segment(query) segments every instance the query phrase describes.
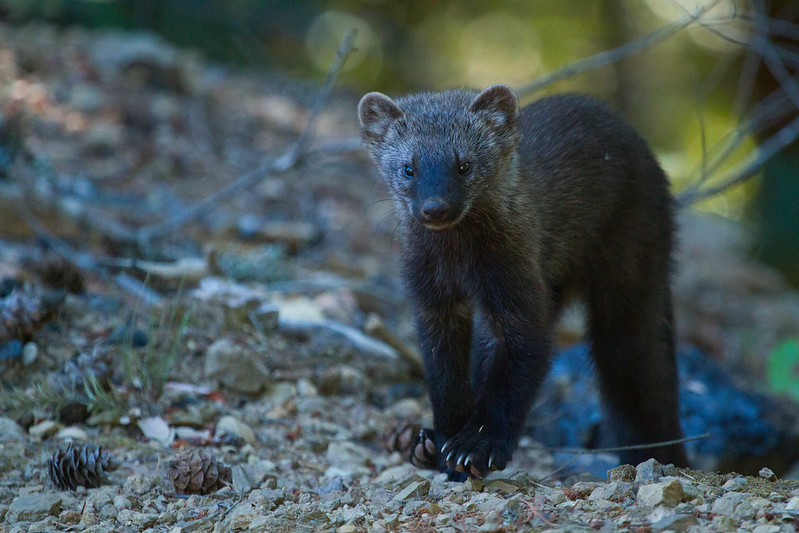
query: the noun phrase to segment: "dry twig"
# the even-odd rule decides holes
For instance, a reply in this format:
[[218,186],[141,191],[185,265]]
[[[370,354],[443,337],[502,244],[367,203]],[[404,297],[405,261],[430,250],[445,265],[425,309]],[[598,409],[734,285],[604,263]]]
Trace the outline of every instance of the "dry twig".
[[282,156],[264,161],[258,168],[242,175],[232,182],[212,193],[183,212],[157,225],[143,228],[138,233],[138,242],[144,244],[165,236],[189,222],[206,214],[216,208],[219,203],[229,199],[243,191],[250,189],[270,174],[283,172],[296,166],[309,151],[308,146],[317,122],[319,115],[329,99],[333,87],[348,57],[353,50],[355,30],[350,30],[342,39],[333,62],[322,85],[304,129],[290,150]]

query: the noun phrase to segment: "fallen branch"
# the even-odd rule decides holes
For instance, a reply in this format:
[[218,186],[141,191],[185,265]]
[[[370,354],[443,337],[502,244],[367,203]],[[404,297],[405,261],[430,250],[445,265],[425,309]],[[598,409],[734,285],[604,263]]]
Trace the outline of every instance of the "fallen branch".
[[23,201],[16,207],[21,217],[39,239],[55,252],[76,265],[80,268],[90,270],[104,279],[112,281],[124,290],[132,294],[148,306],[158,305],[163,301],[163,297],[155,291],[147,287],[142,282],[122,273],[113,276],[107,272],[105,268],[99,266],[91,255],[76,251],[45,226],[27,207]]
[[650,449],[684,443],[699,440],[710,438],[710,433],[705,433],[700,435],[665,441],[643,444],[604,448],[587,449],[575,448],[551,448],[543,446],[533,448],[542,449],[554,453],[559,453],[579,455],[592,454],[613,453],[625,451]]
[[611,453],[623,451],[643,449],[649,449],[657,447],[678,444],[708,438],[710,435],[706,433],[701,435],[666,441],[648,444],[596,449],[568,449],[550,448],[543,446],[533,448],[545,450],[551,453],[558,453],[573,454],[573,457],[546,476],[540,479],[539,482],[543,482],[554,477],[561,472],[577,461],[580,455]]
[[383,342],[368,336],[353,327],[331,320],[307,320],[278,317],[278,328],[282,333],[290,335],[309,335],[314,332],[321,330],[334,333],[345,339],[352,348],[368,356],[375,356],[388,359],[396,359],[400,356],[394,348]]
[[419,351],[405,343],[387,328],[378,315],[374,313],[370,313],[368,317],[364,328],[367,334],[394,348],[402,359],[409,365],[412,375],[419,377],[423,377],[423,363],[421,355]]

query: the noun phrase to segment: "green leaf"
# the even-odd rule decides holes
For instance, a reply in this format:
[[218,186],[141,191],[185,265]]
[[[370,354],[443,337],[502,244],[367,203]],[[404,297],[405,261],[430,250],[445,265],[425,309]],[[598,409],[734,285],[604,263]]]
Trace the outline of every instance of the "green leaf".
[[769,385],[774,392],[785,394],[799,401],[799,342],[795,339],[788,339],[775,348],[771,353],[768,362],[768,367],[767,372]]

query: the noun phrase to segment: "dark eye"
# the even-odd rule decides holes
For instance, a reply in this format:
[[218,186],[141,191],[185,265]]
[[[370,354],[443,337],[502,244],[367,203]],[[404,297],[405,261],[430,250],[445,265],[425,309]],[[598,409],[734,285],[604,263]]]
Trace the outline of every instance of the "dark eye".
[[405,165],[403,169],[403,173],[408,177],[414,177],[415,173],[413,167],[410,165]]
[[470,163],[468,162],[462,162],[458,168],[459,175],[460,174],[465,174],[469,172],[470,170]]

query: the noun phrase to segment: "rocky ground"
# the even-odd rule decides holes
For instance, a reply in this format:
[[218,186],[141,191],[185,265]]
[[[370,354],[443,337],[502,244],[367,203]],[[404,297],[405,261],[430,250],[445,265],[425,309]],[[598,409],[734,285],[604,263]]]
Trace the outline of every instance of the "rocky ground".
[[[0,379],[0,530],[5,531],[514,531],[518,530],[685,531],[799,531],[799,484],[796,466],[752,476],[679,469],[650,462],[613,469],[603,480],[558,469],[549,451],[525,437],[510,467],[485,479],[450,484],[442,474],[412,468],[402,453],[386,451],[384,436],[407,422],[430,424],[430,413],[419,371],[411,320],[398,278],[390,203],[362,154],[319,155],[215,206],[204,216],[146,246],[136,239],[136,229],[170,218],[268,158],[283,155],[304,126],[316,89],[268,74],[238,72],[212,65],[145,34],[104,34],[39,26],[16,28],[0,25],[0,213],[4,240],[0,242]],[[751,388],[764,390],[767,357],[784,339],[799,336],[799,299],[771,269],[747,259],[748,235],[737,224],[683,213],[675,293],[680,337],[748,377]],[[104,474],[100,487],[59,490],[48,475],[48,460],[68,442],[100,445],[117,466]],[[337,92],[317,128],[318,144],[354,136],[357,95]],[[203,451],[193,492],[174,473],[180,452]],[[570,310],[558,337],[564,345],[582,337],[580,309]],[[98,469],[90,458],[57,466],[67,480]],[[217,480],[228,466],[230,483]]]

